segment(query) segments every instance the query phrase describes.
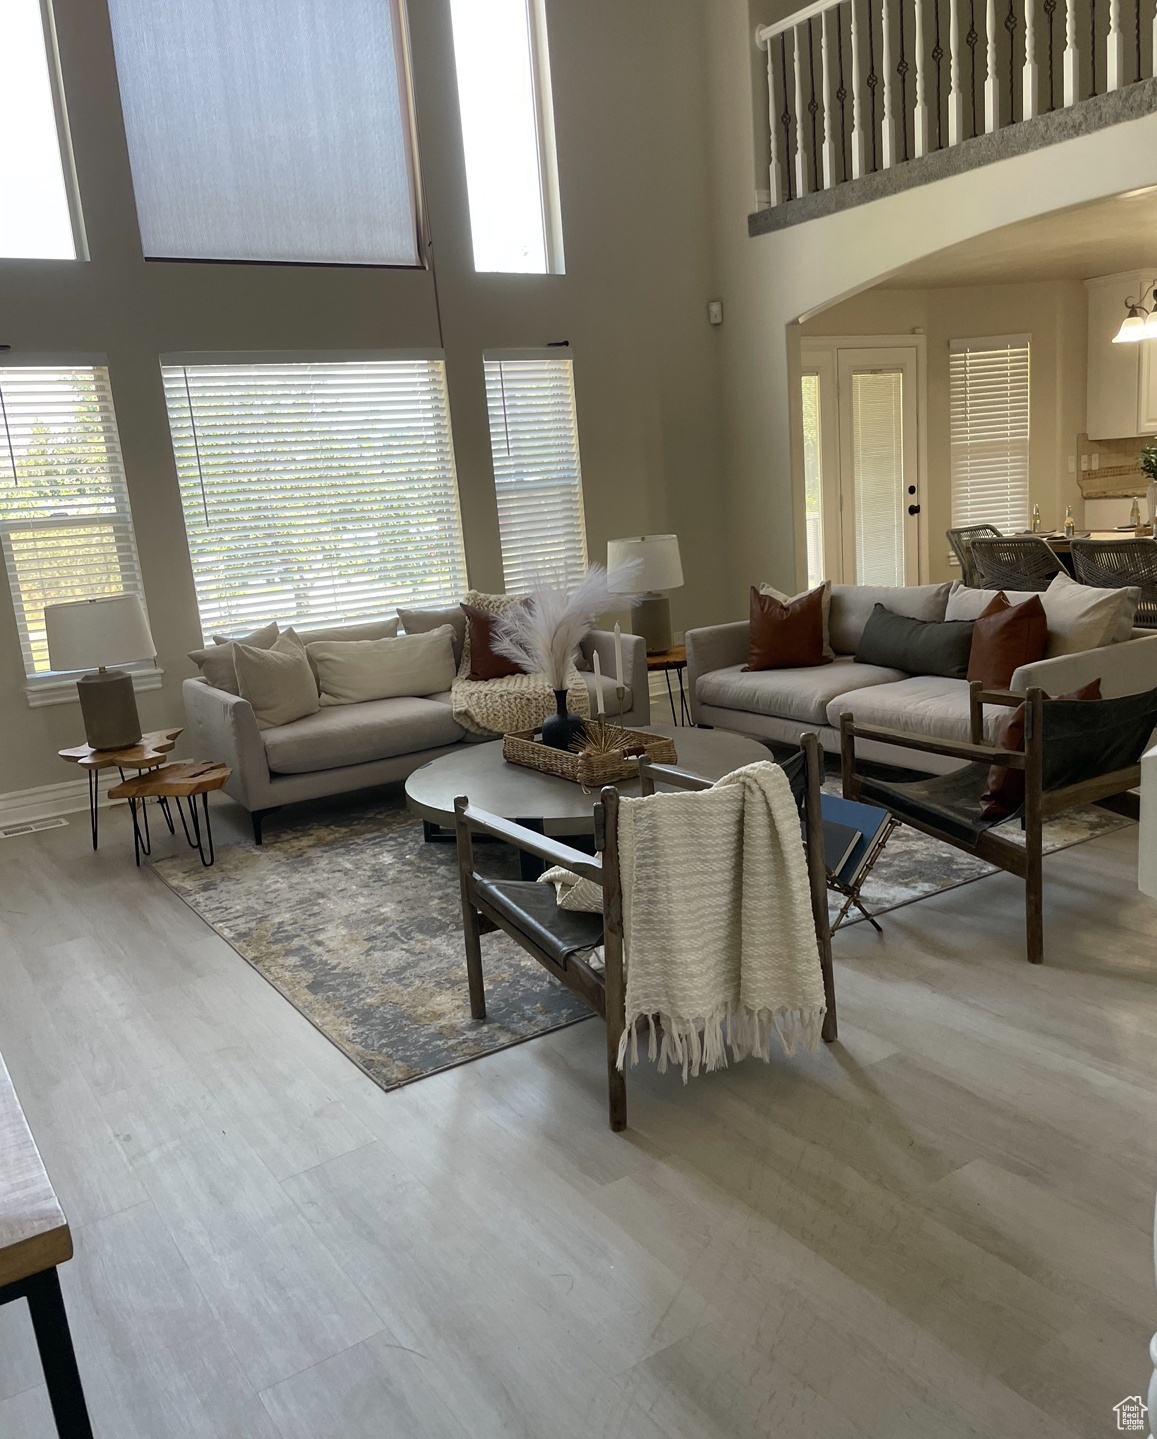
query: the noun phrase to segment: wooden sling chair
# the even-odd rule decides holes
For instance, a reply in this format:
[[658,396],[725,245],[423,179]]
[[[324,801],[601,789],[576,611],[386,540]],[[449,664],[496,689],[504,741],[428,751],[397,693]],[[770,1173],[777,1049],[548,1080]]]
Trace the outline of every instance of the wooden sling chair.
[[[618,1132],[626,1127],[626,1078],[617,1066],[619,1044],[626,1024],[622,900],[617,841],[618,791],[610,786],[603,788],[594,809],[594,855],[477,808],[465,796],[455,799],[455,821],[471,1015],[478,1021],[486,1018],[480,935],[500,929],[602,1017],[606,1024],[610,1127]],[[819,797],[823,774],[816,735],[803,735],[800,750],[783,764],[799,808],[808,864],[812,909],[819,945],[826,1003],[822,1037],[830,1043],[837,1038],[836,1013]],[[498,839],[551,865],[559,865],[603,887],[603,914],[559,909],[553,885],[524,880],[494,880],[475,873],[472,838],[475,833]],[[640,762],[641,793],[654,794],[656,784],[692,791],[712,788],[711,782],[672,767],[644,762]],[[591,951],[602,944],[605,962],[601,971],[591,963]]]
[[[1043,963],[1042,821],[1074,806],[1094,802],[1137,819],[1138,797],[1127,793],[1140,783],[1140,758],[1157,723],[1157,691],[1098,701],[1051,700],[1037,687],[1024,694],[986,690],[976,681],[970,687],[970,743],[930,738],[882,727],[856,724],[851,712],[840,716],[843,795],[883,808],[899,820],[1021,878],[1025,881],[1027,956],[1030,963]],[[948,774],[899,783],[862,776],[856,772],[855,741],[860,738],[967,761],[966,765]],[[1024,771],[1024,803],[1010,814],[994,818],[981,817],[980,804],[993,763]],[[1025,705],[1024,752],[1001,749],[983,740],[983,706],[1015,707]],[[1021,817],[1024,835],[1023,846],[993,831],[994,826]]]

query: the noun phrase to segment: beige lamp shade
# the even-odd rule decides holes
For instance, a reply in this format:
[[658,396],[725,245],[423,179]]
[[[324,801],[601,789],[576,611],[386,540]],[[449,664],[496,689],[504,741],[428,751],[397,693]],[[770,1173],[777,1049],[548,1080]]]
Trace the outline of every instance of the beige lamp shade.
[[[616,539],[608,542],[607,567],[611,575],[611,592],[635,594],[668,590],[681,587],[684,582],[677,536],[673,534],[660,534]],[[616,580],[614,571],[633,566],[625,576]]]
[[141,596],[136,593],[45,607],[44,614],[51,669],[58,671],[90,670],[152,658],[156,655]]

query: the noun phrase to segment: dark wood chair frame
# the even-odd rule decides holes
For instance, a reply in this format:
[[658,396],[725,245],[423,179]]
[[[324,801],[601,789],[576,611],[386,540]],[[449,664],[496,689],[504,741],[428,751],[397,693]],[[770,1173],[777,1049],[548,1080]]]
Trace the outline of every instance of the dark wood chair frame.
[[[890,810],[901,822],[1022,878],[1025,882],[1027,959],[1037,965],[1044,959],[1043,920],[1042,821],[1079,804],[1103,803],[1140,785],[1140,764],[1046,792],[1042,784],[1044,691],[1034,687],[1024,694],[987,690],[977,681],[970,685],[970,743],[935,739],[879,726],[857,725],[851,712],[840,715],[843,791],[846,798],[859,799],[860,779],[855,767],[855,739],[861,738],[967,761],[1002,765],[1025,772],[1024,830],[1025,842],[1023,848],[988,830],[969,843],[898,810]],[[1013,708],[1025,704],[1025,751],[1001,749],[983,740],[983,706],[992,705]],[[1137,816],[1135,796],[1108,807]],[[888,806],[875,792],[867,802],[880,807]]]
[[[474,1020],[485,1020],[486,1012],[480,936],[501,929],[605,1020],[610,1127],[617,1132],[626,1128],[626,1077],[618,1068],[618,1049],[626,1026],[622,895],[617,836],[619,792],[612,786],[606,786],[594,807],[595,855],[588,854],[518,824],[472,806],[464,795],[455,799],[455,824],[470,1006]],[[500,840],[551,865],[559,865],[602,886],[604,899],[603,924],[604,972],[601,976],[581,955],[571,954],[561,965],[478,891],[474,870],[473,835]],[[817,736],[808,733],[801,738],[808,771],[807,799],[804,829],[812,909],[818,939],[826,1005],[822,1036],[827,1043],[837,1039],[837,1021],[819,797],[823,773]],[[712,782],[673,767],[640,761],[641,791],[653,795],[656,782],[691,791],[712,788]]]

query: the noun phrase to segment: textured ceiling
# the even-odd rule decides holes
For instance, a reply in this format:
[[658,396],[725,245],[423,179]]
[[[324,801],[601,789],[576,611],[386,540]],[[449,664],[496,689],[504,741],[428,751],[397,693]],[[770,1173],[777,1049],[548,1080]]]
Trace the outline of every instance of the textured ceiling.
[[902,289],[1023,282],[1060,279],[1080,280],[1137,268],[1157,268],[1157,186],[1078,206],[998,229],[943,250],[914,263],[882,282],[880,288]]

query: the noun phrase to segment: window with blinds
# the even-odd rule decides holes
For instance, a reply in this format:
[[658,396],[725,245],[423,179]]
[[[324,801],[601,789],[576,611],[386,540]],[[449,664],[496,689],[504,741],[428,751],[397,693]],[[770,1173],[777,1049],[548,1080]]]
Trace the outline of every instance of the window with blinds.
[[569,583],[587,570],[587,558],[572,360],[549,350],[541,352],[493,353],[484,357],[486,387],[505,586],[507,593],[524,592],[536,573]]
[[144,254],[153,258],[415,265],[419,262],[414,151],[401,0],[164,0],[108,0],[117,71]]
[[988,523],[1007,534],[1029,528],[1029,450],[1030,336],[1010,336],[950,342],[950,423],[952,522],[954,528]]
[[467,586],[444,362],[430,358],[292,362],[177,363],[163,363],[164,385],[203,632],[245,632],[271,621],[305,626],[392,614],[398,608],[456,604]]
[[50,674],[43,613],[45,605],[143,591],[107,369],[99,366],[0,367],[0,544],[15,611],[27,677]]

